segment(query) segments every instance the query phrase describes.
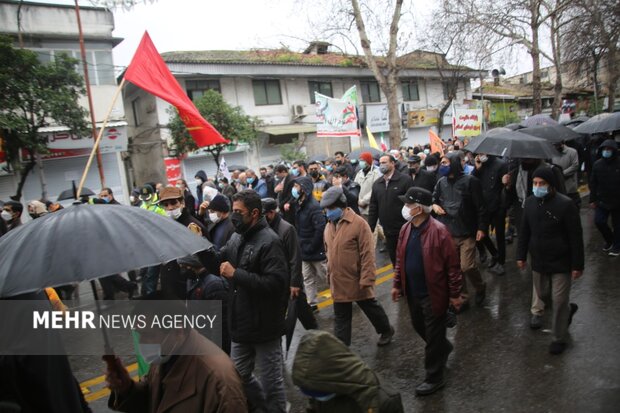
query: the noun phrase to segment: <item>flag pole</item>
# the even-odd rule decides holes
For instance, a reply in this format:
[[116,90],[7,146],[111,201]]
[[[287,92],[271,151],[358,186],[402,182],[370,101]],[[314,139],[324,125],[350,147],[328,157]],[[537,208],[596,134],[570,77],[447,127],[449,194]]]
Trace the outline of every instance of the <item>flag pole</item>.
[[88,160],[79,183],[78,189],[76,193],[77,198],[79,199],[82,189],[84,185],[87,174],[90,167],[93,159],[98,150],[101,139],[108,122],[115,103],[125,83],[125,78],[123,78],[116,91],[114,95],[111,103],[107,113],[104,119],[92,149]]

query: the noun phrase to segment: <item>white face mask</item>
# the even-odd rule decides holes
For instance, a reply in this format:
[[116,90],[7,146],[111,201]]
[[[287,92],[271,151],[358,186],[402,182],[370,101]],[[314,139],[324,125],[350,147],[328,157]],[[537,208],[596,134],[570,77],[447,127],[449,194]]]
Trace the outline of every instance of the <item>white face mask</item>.
[[136,201],[136,197],[134,196],[130,196],[129,198],[131,203],[134,203]]
[[215,212],[211,212],[210,214],[209,212],[209,220],[215,224],[217,224],[221,219],[219,215]]
[[417,207],[415,206],[411,207],[411,208],[406,205],[404,205],[401,211],[401,213],[404,219],[409,222],[422,213],[422,211],[419,212],[413,215],[411,215],[411,210]]
[[167,216],[176,220],[177,219],[181,216],[182,212],[182,207],[180,207],[173,210],[167,210],[166,212]]
[[161,345],[157,344],[139,343],[139,349],[140,353],[144,359],[148,364],[158,365],[164,363],[170,359],[170,356],[161,356]]
[[433,172],[437,170],[437,166],[427,166],[427,170],[430,172]]
[[0,214],[3,220],[6,221],[11,221],[12,219],[13,218],[11,213],[5,210],[2,210],[2,211]]
[[488,156],[486,155],[483,155],[479,156],[479,159],[481,163],[484,163],[488,161]]

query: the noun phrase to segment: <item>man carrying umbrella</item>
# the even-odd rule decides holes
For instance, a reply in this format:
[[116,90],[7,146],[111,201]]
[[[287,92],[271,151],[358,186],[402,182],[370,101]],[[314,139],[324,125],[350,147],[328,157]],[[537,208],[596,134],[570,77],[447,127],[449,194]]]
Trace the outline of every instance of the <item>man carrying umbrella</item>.
[[[618,155],[618,148],[617,143],[613,140],[609,139],[600,144],[601,159],[597,160],[593,166],[590,181],[590,205],[595,211],[595,224],[603,236],[605,243],[603,250],[607,252],[611,256],[620,256],[620,158]],[[612,228],[610,229],[607,222],[611,215]]]

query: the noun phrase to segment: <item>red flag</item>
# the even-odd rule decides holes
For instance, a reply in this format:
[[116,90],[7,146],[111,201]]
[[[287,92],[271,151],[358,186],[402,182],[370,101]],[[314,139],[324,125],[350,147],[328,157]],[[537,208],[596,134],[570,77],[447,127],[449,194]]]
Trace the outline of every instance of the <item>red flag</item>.
[[157,51],[146,31],[124,76],[126,80],[175,106],[188,131],[196,143],[200,147],[228,142],[213,126],[202,117],[197,109],[176,80]]
[[431,153],[434,153],[439,152],[443,157],[444,153],[444,150],[446,145],[444,143],[435,132],[431,129],[429,129],[430,147],[431,145]]

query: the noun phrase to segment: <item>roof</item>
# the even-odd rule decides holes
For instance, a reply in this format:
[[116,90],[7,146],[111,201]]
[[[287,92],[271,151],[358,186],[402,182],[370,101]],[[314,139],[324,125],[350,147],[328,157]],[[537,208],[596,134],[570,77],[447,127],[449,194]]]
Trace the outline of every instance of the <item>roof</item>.
[[[517,99],[530,98],[532,97],[532,84],[512,84],[504,83],[497,86],[490,82],[489,83],[485,82],[483,86],[483,92],[485,96],[490,98],[494,95],[510,95]],[[542,82],[541,87],[541,92],[543,98],[554,97],[554,86],[548,82]],[[577,89],[564,87],[562,91],[562,95],[577,94],[591,94],[592,92],[587,89]],[[480,94],[480,88],[476,88],[473,93],[476,94]]]
[[[160,53],[166,63],[229,64],[263,64],[296,66],[358,67],[367,68],[365,57],[358,55],[347,55],[338,53],[310,54],[291,51],[287,49],[273,49],[269,50],[257,49],[250,50],[217,50],[195,51],[176,51]],[[402,69],[416,69],[437,70],[437,65],[435,59],[429,57],[430,52],[417,51],[396,58]],[[473,69],[448,64],[443,55],[439,55],[442,68],[448,70],[460,69],[469,71]]]

